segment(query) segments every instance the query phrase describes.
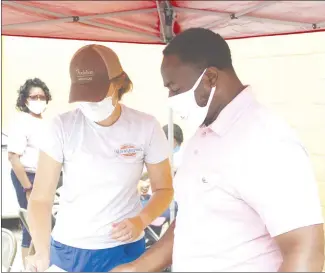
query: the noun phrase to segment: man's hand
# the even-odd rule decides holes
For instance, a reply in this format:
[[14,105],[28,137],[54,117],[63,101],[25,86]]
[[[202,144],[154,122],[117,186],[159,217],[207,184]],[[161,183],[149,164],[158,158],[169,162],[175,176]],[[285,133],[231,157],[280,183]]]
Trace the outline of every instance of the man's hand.
[[138,238],[141,234],[145,228],[141,219],[139,216],[131,218],[127,219],[126,219],[118,223],[114,223],[111,235],[111,238],[116,240],[119,241],[127,243],[132,242]]
[[110,272],[136,272],[138,271],[133,263],[132,262],[130,263],[124,264],[116,267],[111,270]]
[[48,255],[36,254],[35,255],[26,257],[26,271],[29,272],[43,272],[49,268],[50,261]]

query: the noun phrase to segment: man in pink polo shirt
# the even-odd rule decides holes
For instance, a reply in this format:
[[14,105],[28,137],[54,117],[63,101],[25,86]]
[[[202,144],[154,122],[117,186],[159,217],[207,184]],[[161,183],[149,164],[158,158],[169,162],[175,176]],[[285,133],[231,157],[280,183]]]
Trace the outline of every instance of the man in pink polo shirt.
[[199,129],[187,144],[182,163],[174,180],[175,198],[178,203],[178,214],[176,220],[161,240],[136,261],[115,269],[117,271],[160,271],[171,263],[174,271],[212,272],[225,271],[250,272],[322,271],[324,259],[323,221],[317,186],[307,153],[293,132],[284,122],[255,100],[250,86],[244,86],[237,76],[233,67],[230,50],[225,40],[219,35],[205,29],[197,28],[187,30],[174,38],[165,48],[161,71],[165,86],[169,89],[170,107]]

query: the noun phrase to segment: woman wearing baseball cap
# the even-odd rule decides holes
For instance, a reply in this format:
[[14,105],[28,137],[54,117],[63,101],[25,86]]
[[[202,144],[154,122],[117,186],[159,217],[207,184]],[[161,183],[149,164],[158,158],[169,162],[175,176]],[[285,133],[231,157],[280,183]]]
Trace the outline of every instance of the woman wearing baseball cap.
[[[144,230],[153,220],[164,212],[172,200],[173,192],[167,140],[158,122],[154,117],[129,108],[119,103],[122,96],[132,88],[132,83],[123,69],[116,54],[109,48],[97,45],[88,45],[78,50],[73,57],[70,66],[71,86],[69,102],[78,102],[77,109],[58,116],[49,125],[44,134],[36,177],[28,208],[30,229],[36,252],[34,256],[28,257],[29,270],[44,271],[52,264],[70,272],[106,272],[119,265],[136,259],[145,251]],[[149,173],[153,195],[148,206],[142,208],[136,186],[141,176],[144,163]],[[60,201],[60,207],[51,239],[51,209],[61,168],[63,168],[64,178]]]

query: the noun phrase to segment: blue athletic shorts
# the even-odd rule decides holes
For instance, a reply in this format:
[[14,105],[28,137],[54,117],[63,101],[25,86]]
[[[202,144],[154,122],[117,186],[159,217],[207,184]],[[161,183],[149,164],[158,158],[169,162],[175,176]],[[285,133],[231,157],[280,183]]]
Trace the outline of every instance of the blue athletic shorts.
[[131,262],[135,260],[143,254],[145,250],[145,239],[144,239],[128,244],[106,249],[95,250],[91,250],[76,248],[65,245],[51,239],[50,264],[55,265],[69,272],[107,272],[119,265]]

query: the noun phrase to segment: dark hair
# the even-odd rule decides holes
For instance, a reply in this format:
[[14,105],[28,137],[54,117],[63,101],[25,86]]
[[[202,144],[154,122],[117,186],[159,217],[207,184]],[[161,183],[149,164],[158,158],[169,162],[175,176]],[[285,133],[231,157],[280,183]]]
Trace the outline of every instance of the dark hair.
[[206,68],[210,66],[216,67],[221,70],[226,69],[233,69],[230,49],[226,41],[218,34],[210,30],[202,28],[191,28],[181,33],[174,37],[171,41],[165,48],[163,52],[164,56],[171,55],[177,55],[183,63],[190,63],[200,67],[201,68]]
[[33,78],[35,79],[29,79],[19,88],[18,92],[18,96],[17,100],[16,107],[19,111],[28,113],[30,112],[26,104],[28,98],[30,93],[30,90],[35,87],[38,87],[42,89],[45,95],[47,103],[52,100],[52,98],[49,89],[45,83],[38,78]]
[[[183,143],[183,132],[180,126],[176,124],[174,124],[173,129],[174,133],[174,137],[177,143],[180,145]],[[168,138],[168,125],[164,125],[166,126],[163,126],[163,131],[164,131],[167,138]]]
[[125,94],[131,91],[133,87],[133,83],[132,82],[127,74],[128,73],[123,72],[121,75],[113,79],[113,80],[115,83],[115,84],[120,86],[118,90],[118,100],[121,100],[124,94]]

